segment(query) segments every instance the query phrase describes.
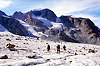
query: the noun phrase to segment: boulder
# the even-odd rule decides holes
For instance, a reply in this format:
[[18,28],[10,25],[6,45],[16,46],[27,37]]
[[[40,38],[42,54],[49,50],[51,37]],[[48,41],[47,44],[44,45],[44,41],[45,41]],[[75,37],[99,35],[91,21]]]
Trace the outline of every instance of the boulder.
[[7,48],[14,48],[16,46],[14,45],[9,43],[9,44],[6,45]]
[[35,55],[31,56],[27,56],[25,57],[31,58],[35,58],[37,56]]
[[2,56],[1,55],[0,59],[8,59],[8,56],[6,55]]

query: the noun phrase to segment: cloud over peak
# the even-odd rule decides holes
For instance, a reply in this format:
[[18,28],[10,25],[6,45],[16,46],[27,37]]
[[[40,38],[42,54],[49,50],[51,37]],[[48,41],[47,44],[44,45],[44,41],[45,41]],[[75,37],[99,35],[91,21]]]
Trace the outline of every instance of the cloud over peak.
[[8,6],[12,3],[10,0],[0,0],[0,9],[4,8]]

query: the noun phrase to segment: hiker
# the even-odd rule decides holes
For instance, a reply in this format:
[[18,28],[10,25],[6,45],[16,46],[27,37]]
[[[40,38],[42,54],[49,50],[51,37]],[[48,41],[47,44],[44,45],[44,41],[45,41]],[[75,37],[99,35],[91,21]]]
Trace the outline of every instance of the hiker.
[[66,46],[64,44],[63,49],[65,52],[66,50]]
[[57,48],[57,53],[60,53],[60,45],[58,45]]
[[48,51],[50,51],[50,45],[48,43],[47,50]]

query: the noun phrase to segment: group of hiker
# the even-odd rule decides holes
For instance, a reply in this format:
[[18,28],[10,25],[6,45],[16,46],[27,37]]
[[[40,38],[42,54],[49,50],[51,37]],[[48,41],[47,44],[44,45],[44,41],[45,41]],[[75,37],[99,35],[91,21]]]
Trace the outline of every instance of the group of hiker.
[[[60,54],[60,45],[57,45],[56,49],[58,54],[59,52]],[[48,43],[47,47],[47,51],[50,51],[50,45]],[[65,52],[66,50],[66,46],[64,44],[63,49]]]

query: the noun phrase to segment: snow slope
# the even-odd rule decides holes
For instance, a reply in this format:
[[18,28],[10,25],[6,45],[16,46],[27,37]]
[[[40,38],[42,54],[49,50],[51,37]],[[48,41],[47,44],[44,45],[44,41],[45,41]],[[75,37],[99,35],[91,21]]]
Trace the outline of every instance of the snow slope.
[[[50,41],[39,39],[39,40],[35,38],[29,37],[10,35],[0,35],[0,56],[7,55],[8,57],[8,59],[0,59],[0,66],[100,66],[100,46],[88,44],[71,43],[65,42],[56,42]],[[7,43],[10,43],[16,45],[15,47],[16,51],[11,51],[7,48],[6,47]],[[60,54],[57,54],[56,51],[56,47],[59,43],[61,47],[61,50]],[[98,51],[94,53],[88,53],[89,49],[92,49]],[[49,44],[51,47],[51,49],[49,53],[46,48],[47,48],[47,44]],[[66,49],[68,50],[65,51],[62,49],[63,45],[66,45]],[[35,58],[27,58],[27,56],[34,56],[32,55],[36,55]],[[5,39],[10,39],[10,41],[8,40]]]
[[51,22],[52,21],[47,20],[49,19],[44,18],[41,16],[37,16],[33,15],[32,18],[35,19],[36,19],[44,23],[44,25],[48,27],[52,27],[53,26]]
[[42,35],[46,35],[41,32],[37,32],[34,30],[34,26],[32,26],[25,22],[21,20],[16,19],[21,23],[19,24],[22,24],[28,32],[31,37],[41,37]]
[[0,34],[4,35],[2,34],[6,35],[7,33],[8,35],[12,35],[12,33],[11,33],[4,27],[0,24]]

